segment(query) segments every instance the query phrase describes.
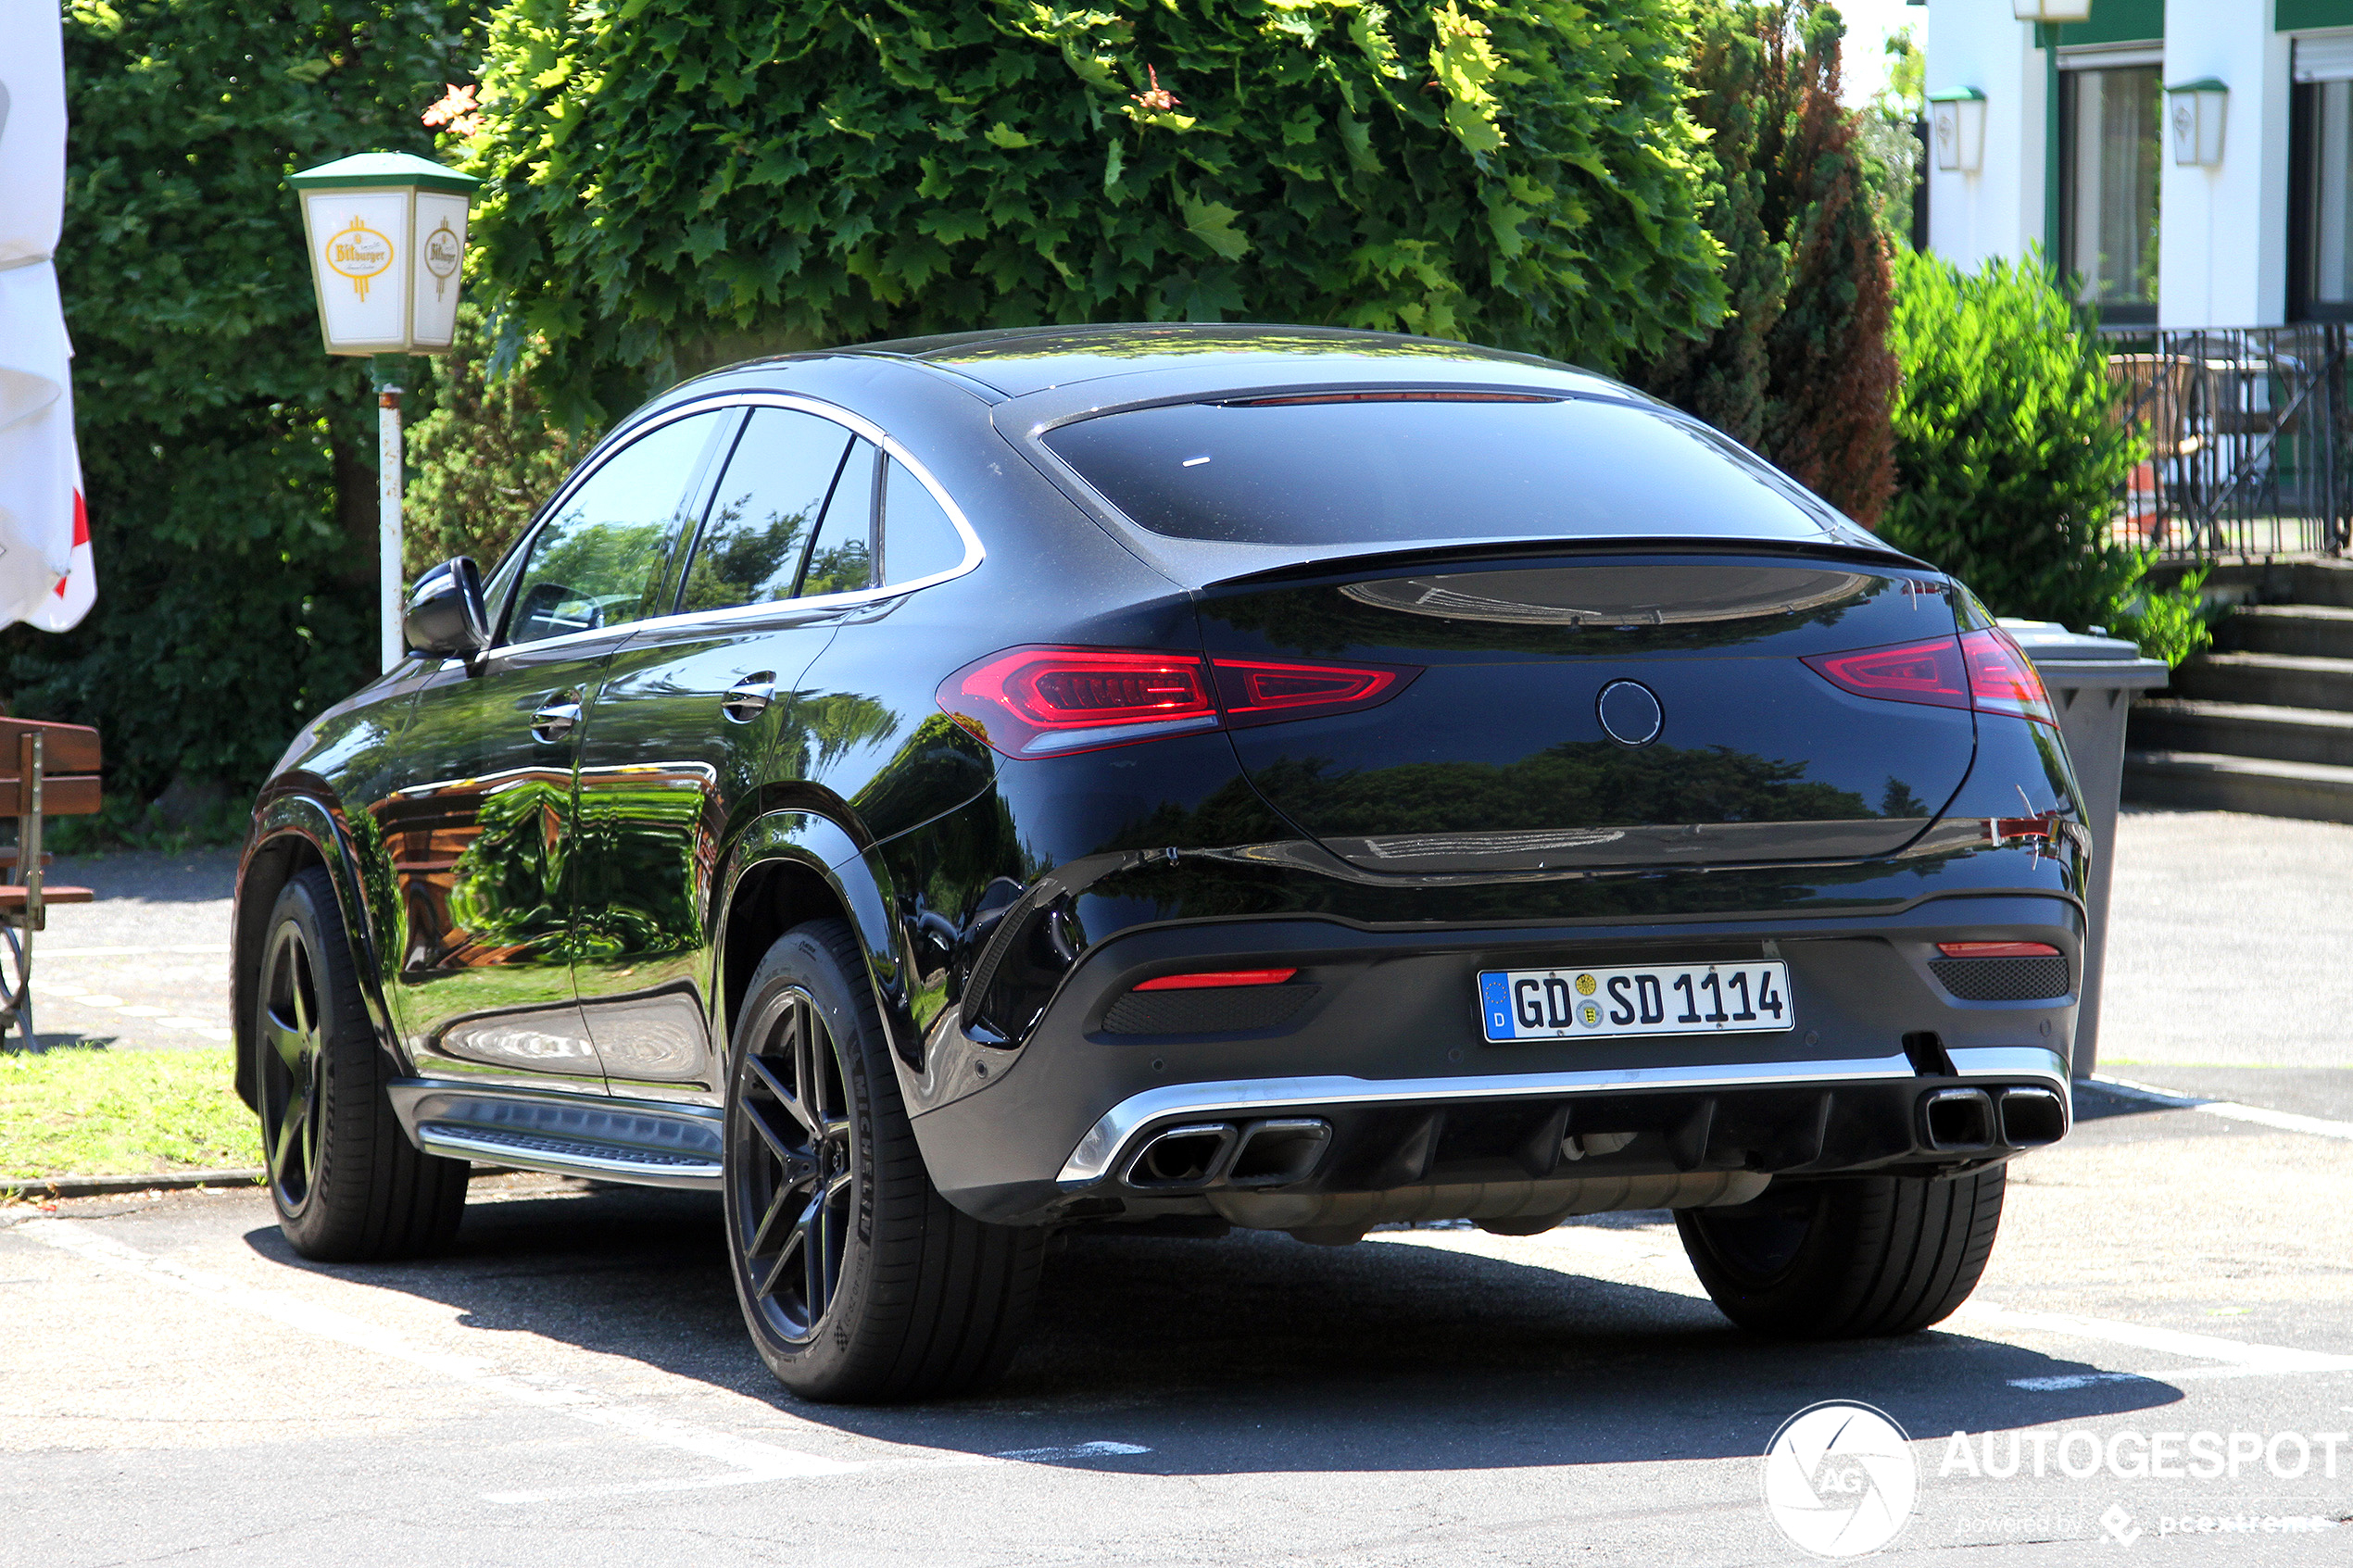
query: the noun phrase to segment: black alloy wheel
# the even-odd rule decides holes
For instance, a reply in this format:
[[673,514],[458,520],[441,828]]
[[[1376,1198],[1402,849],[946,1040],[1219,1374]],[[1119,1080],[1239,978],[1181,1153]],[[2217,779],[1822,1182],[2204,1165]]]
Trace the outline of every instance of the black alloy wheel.
[[313,1190],[323,1143],[321,1123],[324,1105],[317,960],[300,922],[285,919],[271,931],[264,959],[260,992],[260,1105],[265,1159],[272,1193],[283,1212],[300,1212]]
[[730,1098],[730,1212],[747,1277],[748,1299],[781,1341],[800,1345],[814,1337],[838,1288],[858,1185],[844,1070],[837,1047],[807,990],[787,985],[763,996],[736,1061],[735,1092]]
[[314,865],[294,875],[278,894],[261,941],[258,970],[252,977],[249,1047],[257,1053],[255,1076],[270,1192],[285,1238],[304,1258],[333,1261],[377,1261],[430,1254],[446,1247],[460,1223],[471,1171],[467,1161],[422,1154],[403,1132],[384,1085],[394,1072],[363,995],[333,881],[325,868]]
[[733,1030],[725,1114],[724,1230],[739,1301],[754,1345],[774,1377],[796,1395],[815,1400],[861,1402],[922,1399],[964,1391],[994,1377],[1012,1357],[1035,1297],[1045,1232],[984,1223],[950,1207],[931,1182],[907,1113],[865,949],[845,920],[808,922],[777,938],[748,982]]

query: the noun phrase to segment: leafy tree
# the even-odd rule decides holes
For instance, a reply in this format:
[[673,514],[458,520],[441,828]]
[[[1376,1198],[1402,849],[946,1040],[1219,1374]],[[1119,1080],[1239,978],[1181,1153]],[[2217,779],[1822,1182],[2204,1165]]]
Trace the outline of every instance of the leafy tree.
[[1727,256],[1726,283],[1733,310],[1721,324],[1637,366],[1638,382],[1749,445],[1859,521],[1874,525],[1886,504],[1894,480],[1888,411],[1897,371],[1885,340],[1890,279],[1855,117],[1838,103],[1843,26],[1833,6],[1797,0],[1701,0],[1691,67],[1692,113],[1711,134],[1712,177],[1706,192],[1705,220]]
[[1724,307],[1718,251],[1694,213],[1697,133],[1682,107],[1677,63],[1690,0],[1366,3],[1362,0],[1171,0],[1154,6],[1065,8],[1017,0],[909,0],[867,10],[807,0],[508,0],[493,17],[471,167],[486,179],[475,228],[482,282],[499,303],[502,345],[546,342],[532,378],[563,419],[606,419],[680,372],[761,350],[1000,325],[1130,320],[1289,320],[1450,335],[1609,366],[1715,324]]
[[573,432],[551,422],[529,385],[528,372],[544,350],[529,340],[518,345],[520,373],[491,377],[481,308],[470,300],[459,307],[458,330],[450,353],[430,359],[433,411],[407,427],[407,456],[412,470],[407,486],[404,519],[405,566],[411,579],[453,556],[470,555],[487,571],[521,533],[538,506],[593,444],[595,432]]
[[176,778],[245,785],[258,777],[302,721],[357,684],[371,668],[376,632],[373,402],[362,365],[321,352],[298,211],[283,180],[290,170],[371,146],[430,151],[418,114],[460,57],[463,8],[435,0],[68,0],[63,29],[70,120],[61,274],[73,344],[79,434],[101,592],[90,617],[63,637],[18,627],[0,637],[0,674],[18,711],[98,724],[107,737],[110,790],[148,799]]
[[1925,56],[1906,25],[1889,35],[1884,44],[1888,78],[1868,107],[1856,117],[1856,136],[1863,154],[1862,168],[1883,239],[1891,252],[1910,247],[1914,205],[1918,197],[1925,147],[1915,128],[1925,113]]
[[2117,419],[2122,390],[2108,377],[2106,350],[2053,282],[2039,253],[2019,262],[1996,259],[1968,277],[1940,257],[1906,253],[1899,257],[1892,334],[1904,375],[1894,414],[1900,489],[1880,529],[1886,541],[1959,576],[1997,614],[2058,621],[2074,628],[2113,623],[2111,612],[2145,571],[2148,558],[2108,536],[2118,487],[2141,451],[2140,439]]

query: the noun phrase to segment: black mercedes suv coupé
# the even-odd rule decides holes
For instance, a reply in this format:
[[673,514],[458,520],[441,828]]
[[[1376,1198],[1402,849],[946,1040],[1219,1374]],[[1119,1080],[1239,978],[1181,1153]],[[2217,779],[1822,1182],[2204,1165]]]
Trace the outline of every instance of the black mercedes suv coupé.
[[1595,1210],[1671,1208],[1701,1281],[1737,1324],[1789,1336],[1897,1335],[1941,1320],[1971,1291],[1995,1236],[2007,1160],[2065,1133],[2087,843],[2071,770],[2035,671],[1962,585],[1887,546],[1728,438],[1617,383],[1565,365],[1441,341],[1295,328],[1104,326],[924,339],[754,361],[680,385],[627,419],[587,457],[488,577],[459,558],[418,583],[408,612],[412,657],[305,728],[258,797],[239,879],[234,961],[240,1092],[260,1115],[283,1231],[305,1256],[351,1260],[431,1252],[457,1228],[472,1160],[723,1194],[732,1270],[755,1345],[786,1386],[817,1399],[908,1399],[973,1386],[1011,1356],[1051,1232],[1085,1225],[1200,1236],[1239,1225],[1341,1245],[1383,1223],[1453,1219],[1519,1236]]

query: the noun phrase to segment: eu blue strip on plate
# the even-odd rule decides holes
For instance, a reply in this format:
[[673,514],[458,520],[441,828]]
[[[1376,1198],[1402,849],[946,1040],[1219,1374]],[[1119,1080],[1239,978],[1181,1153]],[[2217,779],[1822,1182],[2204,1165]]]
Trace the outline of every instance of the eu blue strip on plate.
[[1487,972],[1480,975],[1481,1002],[1487,1016],[1487,1033],[1490,1038],[1510,1038],[1516,1035],[1507,993],[1507,976],[1501,972]]

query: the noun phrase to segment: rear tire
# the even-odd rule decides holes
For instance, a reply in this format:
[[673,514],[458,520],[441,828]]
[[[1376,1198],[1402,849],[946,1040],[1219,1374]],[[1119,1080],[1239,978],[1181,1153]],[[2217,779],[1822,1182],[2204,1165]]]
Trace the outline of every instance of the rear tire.
[[283,1236],[298,1254],[321,1261],[370,1261],[426,1255],[445,1249],[460,1223],[470,1173],[469,1163],[423,1154],[407,1138],[384,1090],[388,1064],[362,995],[333,883],[323,866],[298,872],[281,891],[270,917],[254,995],[262,1136],[269,1185]]
[[1998,1165],[1971,1175],[1946,1179],[1866,1176],[1795,1183],[1736,1208],[1680,1210],[1676,1221],[1693,1269],[1721,1311],[1742,1328],[1776,1337],[1821,1340],[1897,1336],[1923,1329],[1951,1314],[1973,1291],[1990,1255],[2002,1209],[2006,1168]]
[[731,1047],[726,1111],[724,1198],[731,1273],[754,1345],[775,1378],[796,1395],[822,1402],[878,1402],[963,1393],[994,1378],[1011,1359],[1034,1302],[1043,1252],[1043,1231],[986,1224],[952,1209],[931,1184],[905,1111],[862,948],[846,922],[827,919],[799,926],[774,944],[749,984]]

